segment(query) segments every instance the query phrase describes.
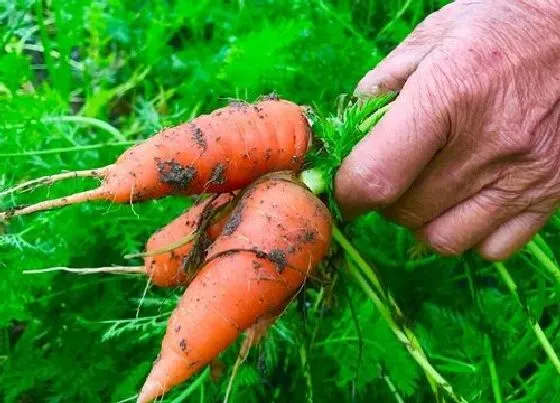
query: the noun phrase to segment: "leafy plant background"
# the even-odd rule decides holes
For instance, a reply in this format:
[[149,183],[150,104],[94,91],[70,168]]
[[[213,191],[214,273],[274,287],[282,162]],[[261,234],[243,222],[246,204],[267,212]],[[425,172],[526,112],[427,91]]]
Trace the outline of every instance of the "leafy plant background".
[[[339,95],[351,92],[358,79],[409,33],[426,14],[444,5],[445,1],[319,0],[158,1],[74,0],[0,0],[0,188],[50,173],[103,166],[113,161],[128,145],[157,131],[226,104],[232,98],[254,99],[272,91],[301,104],[311,105],[322,114],[336,115]],[[0,400],[10,402],[119,402],[135,396],[158,351],[168,315],[182,291],[150,288],[144,278],[102,275],[80,276],[64,273],[25,275],[22,270],[56,266],[89,267],[142,263],[122,259],[127,253],[141,251],[148,236],[191,204],[188,199],[176,197],[132,206],[91,203],[13,220],[0,226]],[[408,232],[371,213],[343,228],[352,243],[373,266],[400,307],[433,365],[467,401],[560,402],[560,376],[533,329],[539,324],[554,350],[560,349],[559,291],[557,253],[560,242],[560,221],[555,217],[530,246],[500,267],[483,261],[472,253],[456,259],[442,259],[420,248]],[[230,401],[255,402],[392,402],[427,402],[445,398],[432,392],[426,377],[374,307],[346,273],[348,263],[343,253],[330,258],[332,286],[312,285],[273,327],[263,344],[253,350],[235,378]],[[166,396],[166,402],[223,400],[238,344],[220,356],[227,369],[218,380],[212,380],[208,370]],[[0,209],[93,187],[91,178],[54,185],[31,193],[0,198]]]

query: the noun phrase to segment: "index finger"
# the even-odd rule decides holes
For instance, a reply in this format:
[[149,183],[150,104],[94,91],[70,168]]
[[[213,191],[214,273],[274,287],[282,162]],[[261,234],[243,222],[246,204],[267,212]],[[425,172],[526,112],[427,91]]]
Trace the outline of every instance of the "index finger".
[[442,105],[441,98],[430,83],[430,76],[421,76],[417,70],[408,80],[403,89],[386,114],[377,125],[353,150],[340,167],[335,180],[335,195],[346,217],[354,217],[368,210],[379,209],[395,202],[410,186],[436,153],[446,142],[449,129],[449,117]]

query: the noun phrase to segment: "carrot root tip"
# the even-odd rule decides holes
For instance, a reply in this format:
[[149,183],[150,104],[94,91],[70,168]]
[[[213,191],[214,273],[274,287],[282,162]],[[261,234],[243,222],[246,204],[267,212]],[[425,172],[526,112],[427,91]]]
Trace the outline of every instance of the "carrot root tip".
[[62,207],[87,201],[109,199],[110,194],[101,188],[95,189],[74,194],[56,199],[41,202],[34,204],[23,206],[19,206],[3,212],[0,212],[0,221],[5,221],[10,218],[42,211],[50,210]]
[[154,381],[149,379],[144,385],[137,399],[137,403],[148,403],[152,401],[159,396],[165,392],[164,385],[160,382]]
[[31,191],[40,186],[50,185],[57,182],[71,178],[86,177],[93,177],[100,178],[105,176],[111,165],[108,166],[94,169],[78,171],[66,172],[37,178],[15,185],[0,192],[0,197],[17,192],[24,192]]

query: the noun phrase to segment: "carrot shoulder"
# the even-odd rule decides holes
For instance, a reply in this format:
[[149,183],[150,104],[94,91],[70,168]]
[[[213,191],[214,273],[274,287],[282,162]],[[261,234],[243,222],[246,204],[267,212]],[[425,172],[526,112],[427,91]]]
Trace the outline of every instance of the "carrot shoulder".
[[310,192],[287,176],[276,175],[257,182],[248,188],[210,250],[204,267],[187,289],[169,320],[160,355],[147,379],[138,399],[139,402],[148,402],[189,378],[235,341],[239,334],[262,319],[278,315],[301,288],[308,276],[313,274],[318,264],[328,251],[331,235],[331,217],[325,206]]

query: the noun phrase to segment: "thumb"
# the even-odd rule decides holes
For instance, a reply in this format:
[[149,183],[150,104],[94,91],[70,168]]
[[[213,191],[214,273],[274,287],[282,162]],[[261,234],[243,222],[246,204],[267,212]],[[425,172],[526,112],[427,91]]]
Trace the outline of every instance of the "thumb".
[[401,43],[382,61],[365,75],[359,82],[354,94],[359,97],[371,97],[387,91],[397,91],[402,89],[406,81],[414,72],[420,64],[442,40],[447,25],[454,8],[448,6],[429,16]]
[[449,118],[439,97],[434,93],[438,87],[430,84],[432,73],[418,71],[407,83],[386,114],[371,132],[357,145],[343,162],[335,178],[335,195],[346,217],[351,218],[369,210],[381,208],[393,203],[406,191],[440,148],[445,144],[449,131]]

